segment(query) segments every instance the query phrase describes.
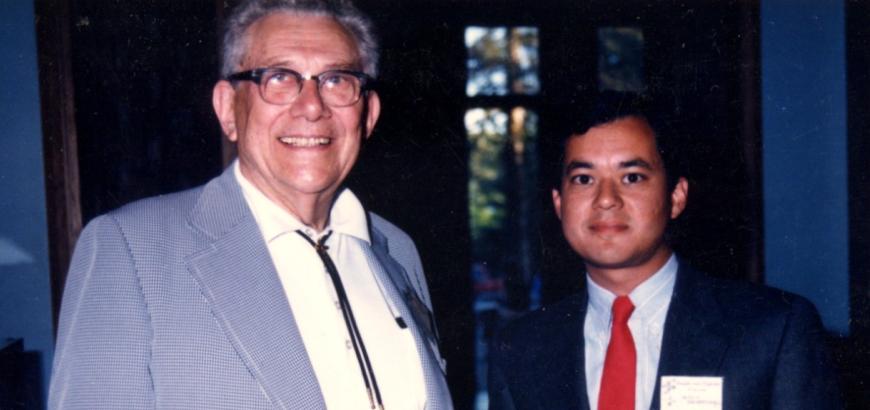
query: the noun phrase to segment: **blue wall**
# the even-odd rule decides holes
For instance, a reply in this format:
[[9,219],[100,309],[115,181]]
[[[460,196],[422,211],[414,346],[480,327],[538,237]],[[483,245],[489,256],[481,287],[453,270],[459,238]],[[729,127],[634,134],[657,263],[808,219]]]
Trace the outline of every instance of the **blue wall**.
[[42,356],[43,387],[47,388],[52,356],[53,344],[46,216],[36,47],[33,1],[0,1],[0,78],[2,82],[0,89],[0,188],[0,219],[0,338],[24,338],[25,350],[40,351]]
[[761,37],[765,256],[767,284],[807,296],[817,306],[828,329],[847,334],[849,326],[848,184],[847,176],[846,69],[844,2],[823,0],[763,0],[761,4]]

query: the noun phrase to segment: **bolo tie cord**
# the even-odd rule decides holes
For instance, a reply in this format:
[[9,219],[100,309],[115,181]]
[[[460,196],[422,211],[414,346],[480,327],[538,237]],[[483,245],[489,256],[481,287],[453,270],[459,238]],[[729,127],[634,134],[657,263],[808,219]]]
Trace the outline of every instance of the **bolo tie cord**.
[[371,409],[384,409],[381,395],[370,360],[351,308],[350,303],[339,275],[336,266],[327,252],[328,247],[324,244],[334,231],[330,231],[315,242],[300,230],[296,230],[297,233],[313,246],[324,265],[336,291],[344,320],[348,331],[366,388],[371,407]]

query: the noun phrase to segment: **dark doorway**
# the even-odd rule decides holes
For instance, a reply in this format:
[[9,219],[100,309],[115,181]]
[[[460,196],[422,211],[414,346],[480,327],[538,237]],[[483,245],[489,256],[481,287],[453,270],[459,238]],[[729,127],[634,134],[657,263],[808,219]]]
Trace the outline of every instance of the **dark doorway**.
[[192,2],[152,1],[131,3],[82,0],[70,0],[71,63],[75,98],[75,120],[77,127],[82,213],[85,222],[97,215],[137,199],[191,187],[206,181],[221,170],[220,130],[211,107],[211,89],[217,78],[217,8],[215,2]]

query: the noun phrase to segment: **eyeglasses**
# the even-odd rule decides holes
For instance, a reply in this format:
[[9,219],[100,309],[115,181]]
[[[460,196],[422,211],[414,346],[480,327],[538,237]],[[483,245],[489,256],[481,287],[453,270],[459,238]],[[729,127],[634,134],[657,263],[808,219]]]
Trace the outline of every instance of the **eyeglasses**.
[[316,81],[319,94],[323,102],[330,107],[343,107],[351,105],[359,101],[361,94],[371,89],[374,82],[373,78],[364,73],[350,70],[329,70],[316,75],[303,75],[293,70],[274,67],[276,68],[258,68],[229,75],[226,80],[233,82],[240,81],[251,81],[258,84],[260,95],[266,102],[276,105],[288,105],[301,93],[305,80],[312,79]]

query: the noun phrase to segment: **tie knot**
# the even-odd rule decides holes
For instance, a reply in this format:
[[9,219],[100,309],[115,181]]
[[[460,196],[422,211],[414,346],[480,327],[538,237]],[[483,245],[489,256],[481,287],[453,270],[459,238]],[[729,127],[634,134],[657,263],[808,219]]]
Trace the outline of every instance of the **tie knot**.
[[333,231],[330,230],[330,231],[321,237],[317,242],[315,246],[315,248],[319,251],[325,251],[329,249],[329,248],[326,244],[326,242],[331,235],[332,235]]
[[298,234],[315,248],[315,250],[319,253],[325,252],[329,247],[325,244],[329,237],[332,235],[333,231],[331,230],[324,235],[318,240],[315,242],[314,240],[301,230],[294,231]]
[[632,303],[628,296],[623,295],[618,297],[614,300],[612,308],[613,322],[616,323],[627,323],[627,322],[635,307]]

